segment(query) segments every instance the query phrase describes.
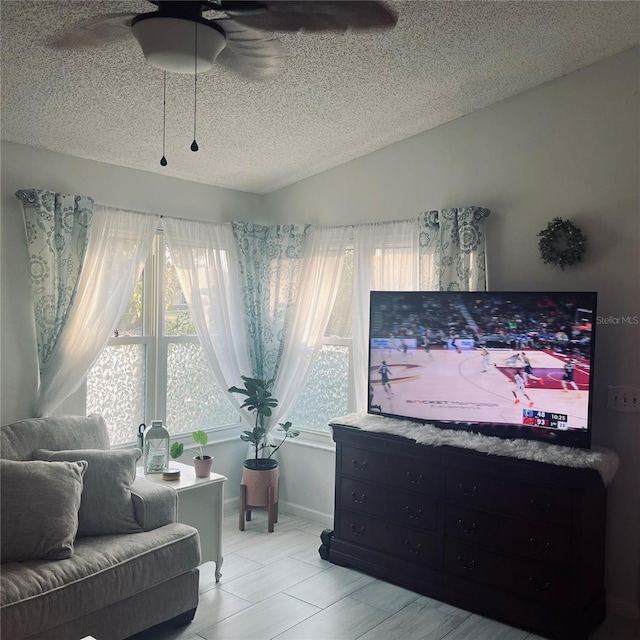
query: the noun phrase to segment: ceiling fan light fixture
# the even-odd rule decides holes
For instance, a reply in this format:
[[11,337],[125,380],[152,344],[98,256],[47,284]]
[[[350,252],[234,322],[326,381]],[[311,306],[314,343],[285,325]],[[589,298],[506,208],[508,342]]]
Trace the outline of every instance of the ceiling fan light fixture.
[[[158,15],[153,13],[138,16],[133,20],[132,31],[141,48],[146,59],[150,64],[165,71],[193,75],[196,67],[199,74],[212,68],[218,55],[226,45],[226,38],[222,29],[212,22],[204,20],[192,20]],[[195,33],[194,24],[197,24],[197,59],[194,61],[195,45]]]

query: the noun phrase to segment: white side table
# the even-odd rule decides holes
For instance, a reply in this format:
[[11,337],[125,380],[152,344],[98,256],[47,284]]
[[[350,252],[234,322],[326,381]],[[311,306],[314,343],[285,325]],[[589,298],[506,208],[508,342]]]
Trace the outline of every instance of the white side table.
[[148,480],[171,487],[178,493],[178,522],[193,526],[198,530],[200,537],[202,562],[214,561],[216,565],[215,576],[216,582],[220,580],[222,563],[223,497],[224,484],[228,478],[219,474],[211,473],[209,478],[196,478],[194,467],[178,462],[170,462],[170,468],[178,468],[181,472],[180,480],[168,481],[162,480],[162,474],[149,474],[145,477],[143,468],[137,467],[137,476],[144,477]]

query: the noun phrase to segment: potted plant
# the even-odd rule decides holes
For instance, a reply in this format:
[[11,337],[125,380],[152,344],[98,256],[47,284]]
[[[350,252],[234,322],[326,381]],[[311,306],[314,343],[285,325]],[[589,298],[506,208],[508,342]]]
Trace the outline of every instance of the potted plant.
[[[198,450],[199,454],[193,458],[195,473],[196,477],[201,478],[209,478],[213,461],[213,456],[205,455],[203,448],[208,442],[208,436],[206,432],[199,430],[192,432],[192,437],[194,441],[198,446]],[[174,442],[170,449],[170,454],[173,459],[176,459],[182,455],[184,451],[184,444],[179,442]]]
[[264,380],[242,376],[244,388],[233,386],[229,388],[229,392],[246,396],[240,408],[245,408],[255,415],[253,430],[244,431],[240,436],[243,441],[249,443],[253,448],[254,457],[244,460],[241,490],[240,529],[244,531],[244,515],[246,511],[250,520],[250,507],[266,507],[269,512],[269,531],[273,532],[273,522],[277,521],[278,484],[279,476],[279,462],[273,457],[287,439],[299,436],[299,431],[293,429],[290,421],[278,424],[278,430],[284,434],[278,445],[268,442],[268,434],[264,427],[265,419],[272,415],[272,409],[278,405],[278,400],[270,394],[274,380]]

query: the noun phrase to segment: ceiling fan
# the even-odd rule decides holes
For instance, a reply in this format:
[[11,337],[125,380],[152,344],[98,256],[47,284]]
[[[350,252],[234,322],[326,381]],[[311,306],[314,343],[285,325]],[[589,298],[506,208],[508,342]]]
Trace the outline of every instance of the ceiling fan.
[[[138,42],[145,57],[150,64],[163,70],[176,73],[196,74],[209,70],[216,63],[244,77],[254,80],[267,78],[278,71],[284,58],[284,50],[277,38],[268,32],[326,31],[344,32],[349,28],[363,30],[392,28],[398,19],[392,10],[379,1],[301,0],[218,1],[196,0],[148,0],[158,9],[148,13],[113,13],[96,16],[52,37],[47,44],[56,49],[70,50],[99,47],[128,40],[132,35]],[[212,18],[203,17],[207,12],[216,12]]]

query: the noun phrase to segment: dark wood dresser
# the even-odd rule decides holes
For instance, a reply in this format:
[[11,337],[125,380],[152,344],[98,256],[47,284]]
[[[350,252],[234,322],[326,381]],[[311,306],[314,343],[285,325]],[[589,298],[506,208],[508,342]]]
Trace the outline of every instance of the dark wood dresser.
[[431,597],[480,614],[552,638],[583,639],[605,616],[605,595],[603,583],[606,506],[606,489],[597,470],[573,468],[485,454],[462,448],[425,446],[403,437],[366,431],[334,423],[332,427],[336,448],[336,486],[334,531],[323,532],[321,555],[335,564],[352,567]]

